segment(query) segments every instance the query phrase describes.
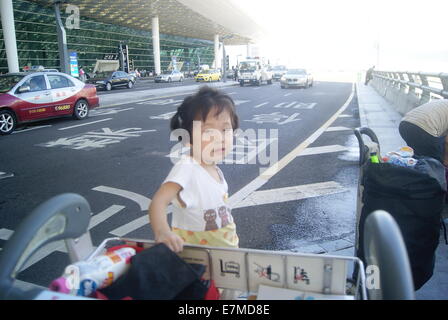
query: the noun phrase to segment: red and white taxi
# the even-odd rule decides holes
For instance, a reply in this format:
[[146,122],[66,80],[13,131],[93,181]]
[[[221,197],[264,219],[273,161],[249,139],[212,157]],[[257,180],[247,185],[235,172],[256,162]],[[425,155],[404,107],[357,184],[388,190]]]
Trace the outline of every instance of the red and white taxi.
[[4,135],[12,133],[18,124],[33,121],[50,118],[70,115],[79,120],[87,118],[89,113],[89,109],[96,108],[99,104],[99,99],[94,85],[86,84],[81,81],[66,74],[58,72],[37,72],[33,73],[11,73],[0,76],[0,134]]

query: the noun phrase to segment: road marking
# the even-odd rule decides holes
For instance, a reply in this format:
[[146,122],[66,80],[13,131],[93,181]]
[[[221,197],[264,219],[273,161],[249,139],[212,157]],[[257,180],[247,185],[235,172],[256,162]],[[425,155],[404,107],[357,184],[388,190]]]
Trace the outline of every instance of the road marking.
[[165,120],[169,120],[178,112],[176,111],[172,112],[166,113],[156,116],[151,116],[150,119],[156,119]]
[[292,95],[292,93],[288,93],[283,96],[286,97]]
[[251,194],[242,201],[237,204],[233,209],[245,207],[269,204],[281,202],[301,200],[316,197],[329,195],[349,191],[338,183],[333,181],[328,182],[326,182],[311,184],[266,190],[256,191]]
[[42,126],[38,126],[26,129],[15,131],[12,132],[12,134],[15,134],[29,131],[43,128],[50,127],[52,126],[50,125],[46,125]]
[[258,90],[262,88],[257,87],[259,88],[253,88],[253,90]]
[[312,109],[318,104],[316,103],[299,103],[295,106],[293,107],[296,109]]
[[5,240],[5,241],[9,239],[12,236],[13,232],[14,231],[7,229],[4,228],[0,229],[0,240]]
[[309,148],[305,149],[299,156],[312,155],[337,152],[345,151],[349,150],[348,148],[340,145],[330,145],[328,146],[317,147]]
[[298,102],[295,101],[293,102],[288,105],[284,106],[284,108],[289,108],[293,106]]
[[346,127],[338,126],[334,126],[336,127],[330,127],[325,131],[327,132],[342,131],[353,130],[353,129]]
[[99,186],[92,189],[92,190],[111,194],[120,196],[126,198],[135,202],[140,206],[141,211],[143,211],[147,210],[151,201],[150,199],[142,195],[129,191],[121,189],[111,187],[103,186]]
[[279,172],[307,148],[311,144],[319,138],[322,134],[338,117],[348,107],[354,96],[354,85],[352,85],[352,90],[350,95],[342,107],[326,122],[321,127],[289,153],[266,170],[265,170],[257,177],[233,195],[229,199],[229,204],[232,208],[252,193],[268,182],[271,178]]
[[340,115],[339,118],[351,118],[352,116],[353,115],[349,115],[343,114],[345,115]]
[[135,109],[131,107],[131,108],[120,109],[118,108],[110,108],[98,109],[92,110],[92,111],[89,115],[90,117],[94,117],[107,115],[116,114],[125,111],[131,110]]
[[88,229],[90,230],[91,229],[108,219],[126,207],[118,205],[113,205],[98,214],[97,214],[92,217],[91,218]]
[[146,104],[147,105],[158,105],[163,106],[167,105],[176,104],[183,102],[183,99],[179,100],[171,99],[161,99],[159,100],[151,100],[137,103],[137,104],[142,105]]
[[74,128],[88,125],[97,123],[111,120],[114,118],[105,118],[107,119],[103,119],[99,120],[86,123],[81,124],[68,127],[58,129],[59,131],[66,130]]
[[9,178],[14,176],[14,174],[12,173],[0,172],[0,180],[3,179]]
[[64,138],[59,138],[56,140],[40,144],[36,146],[45,147],[56,147],[69,148],[75,150],[85,150],[87,151],[98,148],[103,148],[112,144],[119,143],[131,137],[140,137],[142,133],[151,132],[155,132],[155,129],[147,130],[143,130],[140,128],[130,128],[113,131],[109,128],[102,128],[101,131],[91,131],[86,133]]
[[250,102],[250,100],[234,100],[235,105],[237,106],[244,103]]
[[281,102],[283,103],[279,103],[273,106],[273,108],[278,108],[283,107],[281,106],[285,104],[285,102]]
[[255,106],[254,108],[258,108],[263,106],[269,103],[270,102],[264,102],[266,103],[262,103],[260,104]]
[[279,125],[283,125],[292,122],[302,120],[296,118],[301,114],[297,113],[292,114],[294,115],[289,116],[281,114],[278,112],[273,112],[275,113],[267,114],[262,114],[254,115],[252,120],[245,120],[243,121],[254,122],[259,124],[268,123],[274,123]]

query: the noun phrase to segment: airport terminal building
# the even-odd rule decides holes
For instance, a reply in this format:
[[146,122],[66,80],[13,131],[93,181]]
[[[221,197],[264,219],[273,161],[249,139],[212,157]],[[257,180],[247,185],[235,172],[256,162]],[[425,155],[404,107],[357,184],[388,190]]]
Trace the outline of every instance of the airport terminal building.
[[[123,1],[91,0],[60,1],[59,8],[62,23],[65,27],[67,50],[77,52],[78,64],[88,70],[92,69],[98,59],[117,56],[119,44],[127,44],[129,58],[134,68],[159,73],[167,69],[172,61],[183,62],[182,72],[206,64],[220,66],[222,58],[220,44],[223,40],[225,45],[246,44],[255,41],[262,34],[262,30],[243,12],[233,5],[231,1],[215,0],[129,0]],[[0,6],[1,13],[0,48],[0,73],[21,71],[25,66],[41,65],[47,68],[60,69],[58,39],[54,0],[2,0]]]

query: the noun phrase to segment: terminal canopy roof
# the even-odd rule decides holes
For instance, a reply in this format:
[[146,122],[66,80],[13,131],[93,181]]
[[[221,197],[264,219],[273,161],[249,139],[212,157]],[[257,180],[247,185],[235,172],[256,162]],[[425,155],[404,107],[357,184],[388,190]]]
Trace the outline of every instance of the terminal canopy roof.
[[[159,33],[165,34],[209,40],[213,40],[216,33],[225,38],[225,44],[235,45],[255,42],[262,37],[265,32],[244,12],[232,3],[232,0],[112,0],[71,0],[62,2],[62,11],[69,4],[79,7],[80,18],[87,17],[101,22],[125,26],[131,28],[150,31],[152,27],[152,17],[157,15],[159,19]],[[54,5],[55,0],[31,0],[47,7]]]

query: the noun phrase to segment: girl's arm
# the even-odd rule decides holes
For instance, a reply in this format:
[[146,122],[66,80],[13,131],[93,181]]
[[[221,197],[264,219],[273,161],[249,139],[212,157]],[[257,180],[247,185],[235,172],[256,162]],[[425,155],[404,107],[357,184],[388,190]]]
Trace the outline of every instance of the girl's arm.
[[172,232],[167,220],[166,211],[168,206],[181,190],[181,186],[176,183],[168,182],[163,184],[155,194],[149,207],[149,216],[156,243],[165,243],[173,252],[181,252],[183,248],[183,241],[179,236]]

